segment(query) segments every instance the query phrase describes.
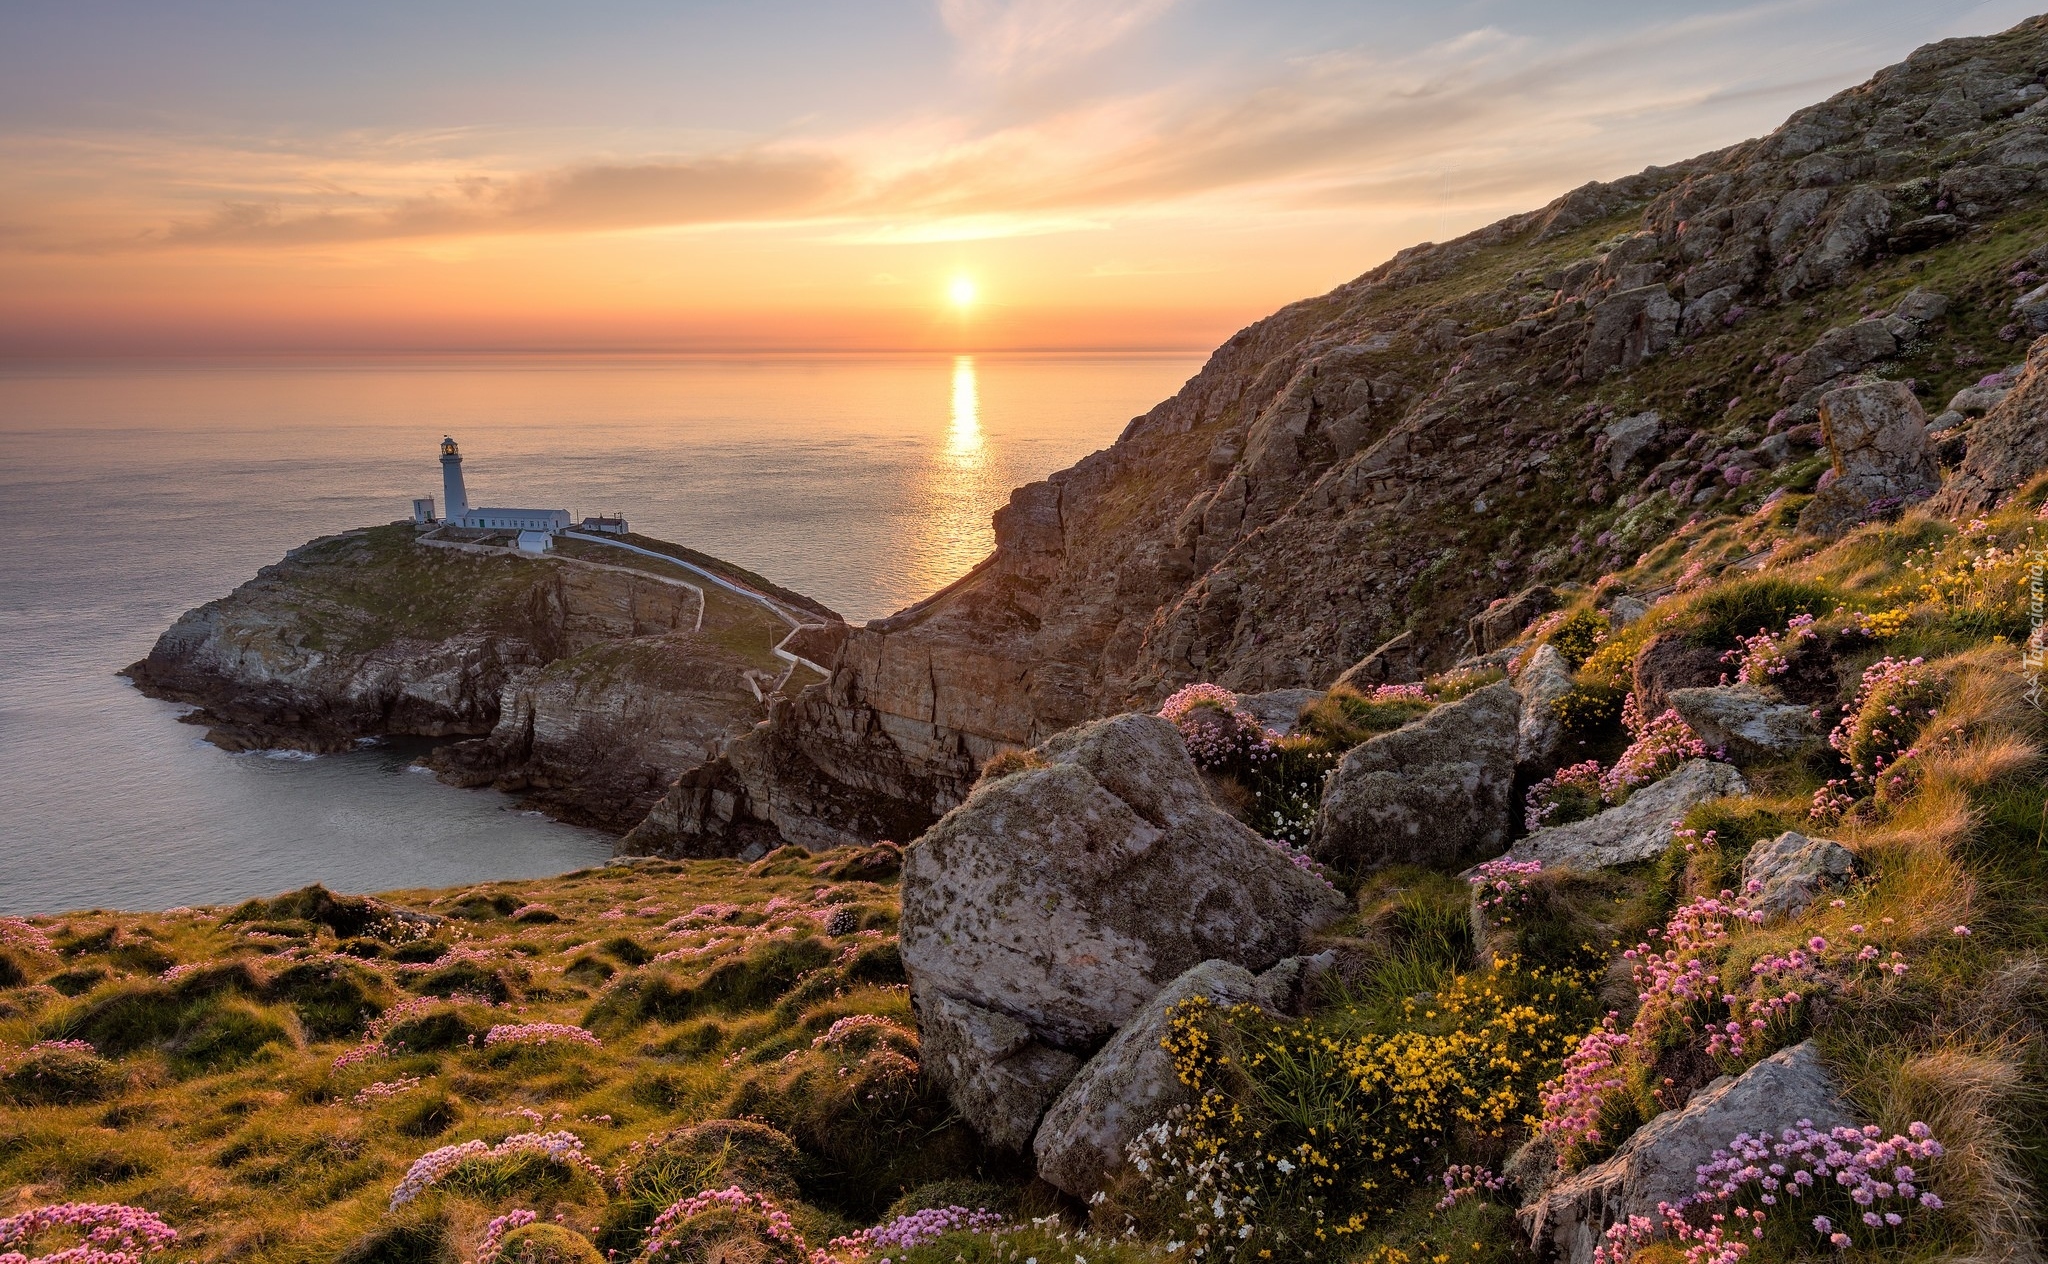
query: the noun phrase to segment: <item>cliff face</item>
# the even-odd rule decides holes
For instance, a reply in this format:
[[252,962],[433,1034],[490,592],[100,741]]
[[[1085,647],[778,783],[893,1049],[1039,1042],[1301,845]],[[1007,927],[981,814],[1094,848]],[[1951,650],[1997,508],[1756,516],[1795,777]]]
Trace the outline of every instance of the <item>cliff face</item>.
[[[1425,664],[1442,667],[1466,648],[1465,621],[1489,601],[1533,583],[1589,581],[1653,548],[1690,517],[1748,513],[1774,490],[1807,491],[1823,470],[1815,402],[1858,373],[1911,381],[1928,410],[2018,356],[2022,337],[2048,331],[2048,297],[2014,295],[2048,276],[2048,249],[2038,249],[2048,177],[2048,20],[2034,19],[1999,36],[1934,44],[1754,141],[1571,194],[1448,243],[1415,246],[1331,293],[1290,306],[1234,335],[1178,394],[1129,424],[1115,445],[1015,494],[995,519],[997,551],[972,573],[930,600],[850,633],[829,683],[786,705],[720,762],[691,771],[626,844],[634,850],[718,851],[753,836],[821,841],[911,833],[957,803],[987,755],[1206,678],[1243,690],[1324,685],[1382,640],[1409,631]],[[1974,436],[1967,410],[1945,431],[1947,459],[1964,459]]]
[[183,615],[129,673],[145,693],[196,703],[211,740],[233,750],[277,746],[323,751],[346,749],[361,738],[388,735],[474,738],[437,751],[431,762],[450,780],[519,791],[566,819],[618,829],[631,827],[682,770],[715,754],[724,741],[762,717],[756,691],[780,624],[757,629],[764,654],[747,653],[730,617],[698,631],[700,598],[686,586],[623,568],[416,543],[410,526],[392,526],[344,534],[303,546],[229,595]]

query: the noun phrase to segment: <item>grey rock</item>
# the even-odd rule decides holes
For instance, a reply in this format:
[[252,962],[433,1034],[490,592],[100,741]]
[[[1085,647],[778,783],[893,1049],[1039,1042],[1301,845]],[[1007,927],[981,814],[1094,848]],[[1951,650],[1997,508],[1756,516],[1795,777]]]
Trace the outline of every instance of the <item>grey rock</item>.
[[1520,697],[1513,686],[1501,681],[1444,706],[1394,732],[1380,735],[1351,750],[1329,776],[1311,847],[1318,860],[1344,869],[1363,870],[1401,862],[1454,868],[1472,854],[1496,850],[1505,841],[1521,711]]
[[1767,436],[1757,444],[1754,450],[1759,458],[1769,467],[1774,468],[1784,465],[1792,458],[1793,446],[1790,436],[1783,433],[1778,433]]
[[1956,517],[1980,513],[1998,504],[2048,466],[2048,338],[2041,338],[2029,348],[2025,367],[2012,391],[1971,428],[1964,457],[1934,501],[1935,510]]
[[1891,315],[1916,325],[1925,325],[1938,319],[1946,313],[1950,302],[1947,296],[1923,287],[1914,287],[1893,306]]
[[1260,970],[1296,951],[1304,936],[1340,915],[1344,903],[1337,893],[1214,805],[1174,726],[1155,716],[1126,714],[1068,730],[1036,748],[1048,765],[985,783],[905,850],[900,948],[912,985],[920,995],[943,994],[1020,1020],[1037,1040],[1056,1048],[1081,1049],[1113,1031],[1144,1005],[1163,983],[1203,960],[1220,959]]
[[1510,852],[1518,860],[1539,860],[1547,867],[1566,867],[1586,871],[1649,859],[1661,854],[1671,844],[1677,824],[1695,806],[1718,798],[1746,793],[1748,787],[1734,766],[1702,759],[1689,761],[1664,779],[1635,790],[1624,802],[1583,821],[1536,831],[1517,842]]
[[1605,427],[1603,433],[1608,442],[1606,458],[1610,476],[1617,479],[1658,440],[1662,432],[1662,418],[1656,411],[1646,411],[1618,419]]
[[1595,308],[1590,319],[1586,342],[1581,354],[1580,373],[1590,380],[1610,371],[1629,368],[1666,349],[1675,339],[1682,307],[1662,284],[1652,284],[1613,293]]
[[1669,694],[1677,689],[1715,685],[1722,677],[1724,669],[1718,652],[1693,645],[1681,634],[1661,633],[1646,641],[1632,662],[1632,683],[1637,698],[1647,716],[1660,716],[1670,705]]
[[1741,1133],[1772,1130],[1804,1120],[1821,1129],[1853,1125],[1854,1118],[1810,1041],[1776,1053],[1733,1079],[1725,1077],[1695,1094],[1682,1109],[1664,1112],[1644,1126],[1604,1163],[1556,1180],[1539,1198],[1521,1208],[1518,1217],[1540,1256],[1552,1255],[1569,1264],[1589,1264],[1606,1228],[1633,1215],[1655,1217],[1659,1203],[1675,1203],[1696,1190],[1697,1170]]
[[1648,613],[1649,606],[1639,599],[1627,594],[1622,594],[1612,599],[1608,606],[1608,613],[1615,627],[1627,626]]
[[1257,976],[1262,1005],[1280,1014],[1304,1016],[1312,1006],[1319,984],[1338,969],[1338,952],[1327,949],[1312,955],[1285,958]]
[[1931,436],[1944,434],[1965,423],[1968,419],[1963,413],[1952,410],[1947,410],[1928,420],[1927,433]]
[[1467,623],[1471,650],[1481,655],[1509,646],[1540,615],[1554,606],[1554,591],[1546,585],[1534,585],[1511,596],[1496,599]]
[[1324,696],[1323,691],[1303,688],[1292,688],[1239,696],[1239,706],[1259,720],[1261,724],[1282,736],[1291,734],[1301,712]]
[[1744,862],[1742,876],[1745,892],[1753,881],[1762,887],[1749,895],[1750,905],[1773,918],[1789,915],[1811,904],[1824,891],[1844,885],[1855,876],[1858,866],[1855,855],[1833,840],[1810,838],[1795,831],[1786,831],[1773,839],[1756,842]]
[[1948,403],[1948,410],[1961,414],[1966,417],[1982,416],[2004,400],[2010,392],[2010,387],[1973,385],[1959,390]]
[[1832,456],[1835,478],[1801,511],[1800,528],[1821,535],[1837,534],[1862,521],[1878,500],[1906,501],[1925,498],[1938,487],[1938,469],[1927,441],[1927,417],[1906,383],[1884,381],[1830,390],[1819,404],[1823,431]]
[[1384,684],[1416,683],[1423,679],[1421,652],[1412,633],[1404,631],[1381,645],[1342,673],[1332,684],[1332,688],[1348,688],[1364,693]]
[[1795,399],[1845,373],[1860,369],[1894,355],[1897,350],[1897,338],[1879,319],[1869,319],[1847,326],[1831,329],[1822,334],[1810,348],[1788,366],[1780,395],[1787,399]]
[[1675,689],[1668,694],[1670,705],[1710,747],[1722,748],[1739,763],[1789,756],[1816,739],[1809,708],[1787,701],[1756,685],[1737,684],[1728,686]]
[[2048,332],[2048,283],[2029,291],[2013,301],[2010,311],[2032,334],[2038,336]]
[[1564,727],[1553,706],[1574,688],[1573,673],[1563,655],[1552,645],[1546,644],[1539,647],[1522,666],[1515,683],[1521,694],[1521,709],[1518,724],[1517,761],[1525,768],[1545,767],[1553,764],[1564,739]]
[[1895,253],[1909,253],[1938,245],[1962,233],[1968,227],[1959,217],[1947,214],[1935,214],[1915,218],[1895,227],[1889,235],[1888,245]]
[[1078,1073],[1046,1112],[1032,1146],[1040,1177],[1066,1192],[1083,1198],[1102,1188],[1124,1161],[1129,1142],[1189,1098],[1161,1044],[1174,1008],[1192,997],[1205,996],[1224,1006],[1247,1004],[1265,1005],[1266,998],[1258,980],[1243,968],[1224,961],[1205,961],[1194,966],[1159,990]]
[[1077,1056],[1038,1043],[1023,1022],[931,990],[917,997],[922,1065],[976,1132],[998,1150],[1023,1151],[1030,1143],[1041,1116],[1082,1064]]

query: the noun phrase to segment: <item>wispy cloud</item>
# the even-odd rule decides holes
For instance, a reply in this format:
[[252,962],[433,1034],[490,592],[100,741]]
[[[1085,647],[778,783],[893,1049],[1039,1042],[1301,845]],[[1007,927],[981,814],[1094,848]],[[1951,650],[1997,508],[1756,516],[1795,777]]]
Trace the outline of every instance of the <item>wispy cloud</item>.
[[940,17],[958,44],[961,64],[971,72],[998,77],[1025,77],[1041,74],[1100,53],[1166,13],[1177,0],[939,0]]
[[738,155],[686,160],[583,166],[505,180],[480,175],[462,181],[451,191],[406,200],[387,209],[294,212],[277,203],[229,202],[204,219],[176,221],[161,237],[165,244],[304,244],[481,234],[586,232],[794,217],[813,212],[850,180],[843,164],[825,155]]
[[[1675,159],[1674,144],[1729,141],[1728,120],[1756,117],[1774,99],[1797,105],[1823,82],[1811,60],[1788,48],[1731,64],[1726,49],[1828,0],[1770,0],[1738,10],[1685,16],[1558,45],[1488,26],[1393,56],[1355,47],[1265,67],[1230,82],[1200,75],[1138,90],[1075,97],[1020,119],[936,111],[861,131],[673,157],[573,161],[522,172],[461,135],[360,138],[341,156],[271,141],[193,155],[172,142],[75,140],[71,162],[95,164],[139,204],[157,194],[146,220],[101,198],[89,214],[74,214],[61,193],[44,200],[43,217],[0,161],[0,195],[14,206],[0,244],[49,250],[284,248],[461,237],[597,233],[712,225],[797,223],[818,241],[896,245],[1096,231],[1124,216],[1353,208],[1511,208],[1533,204],[1592,174],[1622,174],[1628,160]],[[1174,0],[938,0],[965,62],[990,75],[1029,75],[1109,47],[1165,12]],[[64,146],[52,140],[16,170],[62,170]]]

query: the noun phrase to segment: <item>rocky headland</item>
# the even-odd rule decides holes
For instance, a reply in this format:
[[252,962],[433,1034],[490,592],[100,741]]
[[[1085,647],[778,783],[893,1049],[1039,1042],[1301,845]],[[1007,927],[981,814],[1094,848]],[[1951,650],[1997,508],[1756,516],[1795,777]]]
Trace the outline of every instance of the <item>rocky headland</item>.
[[[145,693],[195,704],[189,721],[207,726],[209,739],[230,749],[287,747],[325,753],[391,735],[460,740],[439,746],[429,760],[444,778],[463,784],[490,784],[522,795],[564,819],[622,831],[635,825],[683,771],[709,758],[766,714],[763,699],[818,679],[816,671],[774,653],[801,622],[813,653],[828,653],[842,623],[824,607],[776,589],[745,601],[677,565],[566,538],[558,555],[526,555],[490,542],[461,542],[396,524],[325,537],[294,550],[230,595],[183,615],[127,673]],[[734,569],[738,582],[771,587]]]

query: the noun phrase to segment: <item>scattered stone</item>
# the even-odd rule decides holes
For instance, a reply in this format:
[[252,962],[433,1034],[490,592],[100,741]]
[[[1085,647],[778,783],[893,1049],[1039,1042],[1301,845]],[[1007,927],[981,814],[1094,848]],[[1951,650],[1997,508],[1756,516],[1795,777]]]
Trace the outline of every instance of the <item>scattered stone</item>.
[[1441,707],[1398,730],[1374,738],[1350,751],[1329,777],[1310,849],[1320,861],[1345,870],[1366,870],[1401,862],[1454,869],[1474,854],[1495,851],[1506,841],[1521,708],[1520,697],[1513,686],[1501,681]]
[[1564,726],[1553,706],[1574,689],[1573,673],[1563,655],[1553,645],[1545,644],[1536,649],[1522,667],[1516,680],[1521,696],[1521,709],[1518,724],[1517,763],[1525,769],[1551,770],[1564,739]]
[[1834,479],[1818,492],[1801,514],[1800,529],[1822,535],[1839,534],[1865,520],[1881,502],[1901,503],[1928,497],[1938,486],[1938,470],[1927,442],[1927,417],[1907,384],[1887,380],[1829,391],[1819,402],[1823,431],[1833,458]]
[[904,851],[900,952],[919,999],[941,994],[1018,1019],[1037,1040],[1056,1048],[1083,1049],[1124,1023],[1167,981],[1198,962],[1217,958],[1260,970],[1297,951],[1303,936],[1340,915],[1344,903],[1334,890],[1214,805],[1174,726],[1155,716],[1126,714],[1068,730],[1036,749],[1046,764],[986,783]]
[[1613,624],[1617,628],[1627,626],[1648,613],[1649,607],[1646,603],[1635,597],[1627,594],[1622,594],[1615,597],[1609,602],[1607,611]]
[[1670,692],[1677,689],[1717,685],[1725,671],[1718,651],[1697,647],[1680,634],[1664,633],[1653,637],[1638,651],[1632,665],[1634,691],[1647,717],[1661,715],[1670,705]]
[[934,991],[917,998],[922,1066],[946,1093],[956,1109],[987,1143],[999,1149],[1021,1152],[1028,1146],[1045,1110],[1081,1066],[1080,1058],[1037,1042],[1023,1022]]
[[1603,433],[1607,441],[1606,460],[1610,476],[1617,479],[1640,457],[1656,443],[1662,432],[1662,418],[1656,411],[1647,411],[1622,418],[1606,426]]
[[1520,860],[1539,860],[1547,867],[1566,867],[1587,871],[1654,858],[1671,845],[1677,825],[1692,808],[1718,798],[1747,793],[1748,786],[1732,765],[1702,759],[1689,761],[1664,779],[1635,790],[1624,802],[1585,820],[1535,831],[1515,844],[1510,854]]
[[1259,981],[1241,967],[1222,961],[1204,961],[1169,982],[1078,1072],[1046,1113],[1033,1144],[1039,1176],[1069,1194],[1084,1198],[1101,1189],[1124,1160],[1129,1142],[1189,1097],[1161,1043],[1174,1008],[1191,997],[1206,996],[1223,1006],[1267,1003]]
[[1749,683],[1725,686],[1671,689],[1669,703],[1710,748],[1723,748],[1735,761],[1745,763],[1789,756],[1816,739],[1809,709]]
[[1332,683],[1331,688],[1346,688],[1365,693],[1383,684],[1415,683],[1423,679],[1421,653],[1412,632],[1403,632],[1384,643],[1346,670]]
[[1833,840],[1810,838],[1795,831],[1786,831],[1773,839],[1756,843],[1746,858],[1741,872],[1745,891],[1753,880],[1762,884],[1761,890],[1750,894],[1750,905],[1772,918],[1789,915],[1811,904],[1824,891],[1844,885],[1855,876],[1858,866],[1855,855]]
[[1538,617],[1554,606],[1554,591],[1546,585],[1534,585],[1512,596],[1493,600],[1483,612],[1472,617],[1468,624],[1469,653],[1485,654],[1508,646]]
[[2010,392],[2011,387],[1973,385],[1959,390],[1948,403],[1947,410],[1968,417],[1982,416],[2004,400]]
[[1611,1159],[1575,1174],[1559,1178],[1539,1199],[1523,1207],[1517,1215],[1539,1256],[1554,1255],[1568,1264],[1590,1264],[1608,1226],[1635,1216],[1656,1217],[1659,1203],[1675,1203],[1696,1190],[1698,1168],[1711,1161],[1714,1150],[1725,1149],[1738,1133],[1774,1130],[1805,1119],[1821,1130],[1855,1123],[1811,1040],[1773,1055],[1734,1078],[1723,1077],[1696,1093],[1682,1109],[1664,1112],[1636,1132]]

